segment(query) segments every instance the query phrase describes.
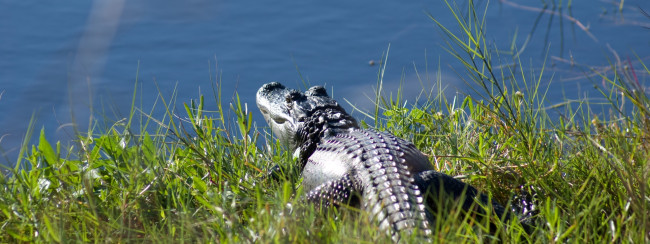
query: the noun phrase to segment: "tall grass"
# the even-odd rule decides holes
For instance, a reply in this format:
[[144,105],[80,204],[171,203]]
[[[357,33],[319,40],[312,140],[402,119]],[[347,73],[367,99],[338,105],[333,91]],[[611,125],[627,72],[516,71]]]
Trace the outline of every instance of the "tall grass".
[[[126,117],[106,126],[97,120],[87,133],[79,133],[76,146],[67,148],[47,140],[42,129],[37,144],[23,146],[20,160],[9,175],[0,175],[0,242],[124,242],[141,241],[164,242],[390,242],[390,235],[380,231],[360,210],[343,207],[324,213],[298,200],[301,193],[299,173],[291,170],[282,181],[263,177],[273,164],[293,165],[292,153],[283,149],[265,128],[254,125],[252,116],[259,116],[236,97],[225,108],[217,81],[213,94],[216,111],[206,111],[204,96],[180,105],[172,98],[160,96],[157,104],[167,112],[157,116],[134,106]],[[464,10],[447,1],[447,6],[457,19],[457,27],[442,26],[435,16],[430,16],[447,38],[446,49],[466,67],[460,76],[477,88],[474,94],[449,100],[438,90],[416,105],[406,105],[401,97],[377,97],[373,118],[375,127],[408,139],[429,156],[431,163],[439,170],[469,182],[503,203],[523,190],[536,193],[538,213],[532,233],[525,233],[517,223],[498,223],[496,231],[487,223],[477,223],[460,211],[442,212],[434,226],[436,242],[459,242],[500,240],[511,242],[650,242],[650,163],[650,100],[638,73],[650,73],[648,66],[632,67],[629,62],[611,62],[616,74],[598,74],[610,87],[600,88],[610,107],[608,115],[592,113],[587,102],[576,108],[567,106],[556,120],[544,106],[547,87],[542,86],[543,68],[537,73],[528,73],[514,67],[499,65],[501,59],[513,60],[523,67],[516,58],[500,56],[486,39],[487,28],[483,13],[471,4]]]

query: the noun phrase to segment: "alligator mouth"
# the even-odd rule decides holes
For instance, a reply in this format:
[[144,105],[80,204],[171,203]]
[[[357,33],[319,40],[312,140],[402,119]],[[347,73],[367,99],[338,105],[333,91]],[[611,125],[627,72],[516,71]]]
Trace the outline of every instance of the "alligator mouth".
[[256,99],[258,107],[263,115],[267,123],[272,124],[281,125],[291,120],[290,113],[286,107],[284,103],[286,94],[288,94],[289,90],[281,84],[276,82],[272,82],[264,85],[258,90]]
[[[270,113],[266,108],[262,107],[259,107],[260,110],[267,123],[274,122],[272,123],[279,124],[283,124],[288,121],[288,119],[284,117]],[[271,120],[273,121],[268,121]]]

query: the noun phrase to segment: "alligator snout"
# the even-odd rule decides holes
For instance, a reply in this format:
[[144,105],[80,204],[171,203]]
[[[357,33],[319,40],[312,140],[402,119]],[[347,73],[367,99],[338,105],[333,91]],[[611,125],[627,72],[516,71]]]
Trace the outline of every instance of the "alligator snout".
[[263,93],[267,93],[277,89],[287,89],[283,85],[277,82],[272,82],[265,84],[259,89],[258,94]]
[[269,82],[271,83],[264,84],[258,91],[256,95],[256,100],[258,107],[268,109],[272,109],[277,106],[284,101],[284,97],[288,91],[285,86],[277,82]]

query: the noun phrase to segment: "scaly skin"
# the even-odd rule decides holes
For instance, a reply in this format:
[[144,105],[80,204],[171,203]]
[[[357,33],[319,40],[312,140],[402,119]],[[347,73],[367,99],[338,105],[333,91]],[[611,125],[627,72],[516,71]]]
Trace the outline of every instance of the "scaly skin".
[[405,141],[390,134],[369,130],[354,130],[349,133],[325,137],[308,160],[302,173],[303,179],[303,186],[307,194],[307,199],[313,202],[340,204],[349,199],[352,193],[356,193],[362,209],[368,211],[379,224],[382,229],[391,229],[397,232],[417,228],[426,233],[430,233],[426,216],[423,195],[414,181],[412,170],[430,167],[430,165],[415,165],[422,162],[426,162],[426,157],[420,153],[410,144]]
[[[263,85],[257,92],[257,104],[270,127],[283,144],[298,153],[298,162],[302,168],[303,186],[306,193],[305,199],[325,207],[333,205],[350,204],[369,212],[380,228],[391,231],[394,241],[400,241],[400,233],[416,230],[425,237],[431,234],[430,225],[435,219],[434,215],[440,196],[450,197],[456,200],[462,199],[462,209],[483,213],[482,209],[476,206],[476,201],[488,206],[488,198],[480,193],[474,188],[452,177],[435,171],[425,155],[420,152],[413,144],[388,133],[359,128],[356,121],[334,100],[329,97],[323,87],[315,86],[303,93],[285,87],[274,82]],[[496,202],[491,202],[494,212],[500,217],[504,215],[504,208]]]

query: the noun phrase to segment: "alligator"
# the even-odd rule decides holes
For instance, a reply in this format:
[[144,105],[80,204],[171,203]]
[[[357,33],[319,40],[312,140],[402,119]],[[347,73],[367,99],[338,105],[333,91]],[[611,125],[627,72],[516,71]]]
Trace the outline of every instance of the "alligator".
[[[257,105],[273,133],[288,149],[294,150],[301,172],[305,200],[326,208],[346,204],[367,211],[380,228],[391,233],[393,240],[398,241],[402,238],[400,233],[412,233],[417,229],[416,234],[425,238],[431,235],[436,213],[441,197],[448,197],[458,202],[464,210],[476,212],[477,219],[486,215],[485,207],[491,205],[491,213],[503,219],[512,218],[503,206],[482,194],[475,188],[451,176],[435,171],[428,158],[411,143],[386,132],[360,128],[356,120],[350,115],[333,99],[329,97],[324,87],[315,85],[304,92],[287,88],[275,81],[261,86],[256,95]],[[270,174],[281,169],[277,166],[272,169]]]

